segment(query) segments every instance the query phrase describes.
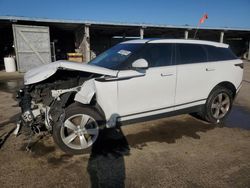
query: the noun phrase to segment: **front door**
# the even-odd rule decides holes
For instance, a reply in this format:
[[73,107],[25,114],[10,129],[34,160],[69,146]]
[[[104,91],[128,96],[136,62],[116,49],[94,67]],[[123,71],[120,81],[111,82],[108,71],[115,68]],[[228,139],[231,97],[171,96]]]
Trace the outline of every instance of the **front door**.
[[144,70],[124,70],[119,72],[118,77],[121,78],[118,82],[118,112],[120,116],[124,117],[122,120],[132,119],[137,117],[141,117],[149,115],[153,115],[170,111],[173,109],[175,93],[176,79],[176,66],[172,64],[173,49],[172,44],[148,44],[136,58],[143,58],[147,60],[149,64],[148,69]]

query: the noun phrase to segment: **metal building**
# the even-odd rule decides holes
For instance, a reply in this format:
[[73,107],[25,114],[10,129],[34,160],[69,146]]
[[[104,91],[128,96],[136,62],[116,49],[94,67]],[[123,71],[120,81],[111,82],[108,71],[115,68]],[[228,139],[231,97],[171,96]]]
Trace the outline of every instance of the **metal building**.
[[[136,38],[193,38],[196,28],[196,27],[187,25],[183,26],[163,25],[141,24],[116,23],[87,21],[79,20],[66,20],[50,19],[8,16],[0,16],[0,68],[3,67],[3,58],[7,56],[15,56],[17,62],[18,72],[25,72],[34,67],[61,59],[68,59],[68,53],[72,53],[77,52],[82,55],[82,61],[87,62],[108,48],[119,42]],[[232,50],[240,57],[250,58],[249,54],[250,28],[233,28],[225,27],[217,28],[203,27],[199,29],[196,39],[216,41],[227,43],[231,46]]]

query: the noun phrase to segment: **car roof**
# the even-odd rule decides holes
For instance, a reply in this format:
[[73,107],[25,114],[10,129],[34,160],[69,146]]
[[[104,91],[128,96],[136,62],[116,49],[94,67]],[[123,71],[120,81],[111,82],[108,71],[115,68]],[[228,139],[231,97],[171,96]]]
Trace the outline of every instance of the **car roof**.
[[196,44],[209,45],[217,47],[226,48],[227,48],[230,46],[227,44],[216,42],[201,40],[185,39],[139,39],[137,40],[131,40],[123,42],[124,43],[177,43],[192,44]]

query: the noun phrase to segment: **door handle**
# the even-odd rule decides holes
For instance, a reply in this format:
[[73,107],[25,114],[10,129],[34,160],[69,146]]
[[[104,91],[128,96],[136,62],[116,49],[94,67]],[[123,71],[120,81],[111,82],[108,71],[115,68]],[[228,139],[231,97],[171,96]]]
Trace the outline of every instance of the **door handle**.
[[215,71],[215,68],[206,68],[206,71]]
[[170,73],[161,73],[162,78],[163,77],[168,76],[172,76],[174,74]]

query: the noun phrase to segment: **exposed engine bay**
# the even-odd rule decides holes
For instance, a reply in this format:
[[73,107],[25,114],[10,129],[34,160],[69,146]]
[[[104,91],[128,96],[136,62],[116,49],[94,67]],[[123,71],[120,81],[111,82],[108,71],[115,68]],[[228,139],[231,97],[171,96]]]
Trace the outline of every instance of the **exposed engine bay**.
[[17,94],[17,98],[19,101],[19,105],[21,108],[22,114],[19,123],[24,125],[29,126],[34,133],[38,133],[45,127],[49,131],[51,131],[53,126],[53,122],[58,122],[59,118],[64,116],[64,108],[70,104],[74,102],[74,98],[76,93],[80,90],[82,85],[85,81],[95,77],[101,76],[100,75],[92,73],[59,69],[55,74],[41,82],[24,86],[24,88],[19,90]]

